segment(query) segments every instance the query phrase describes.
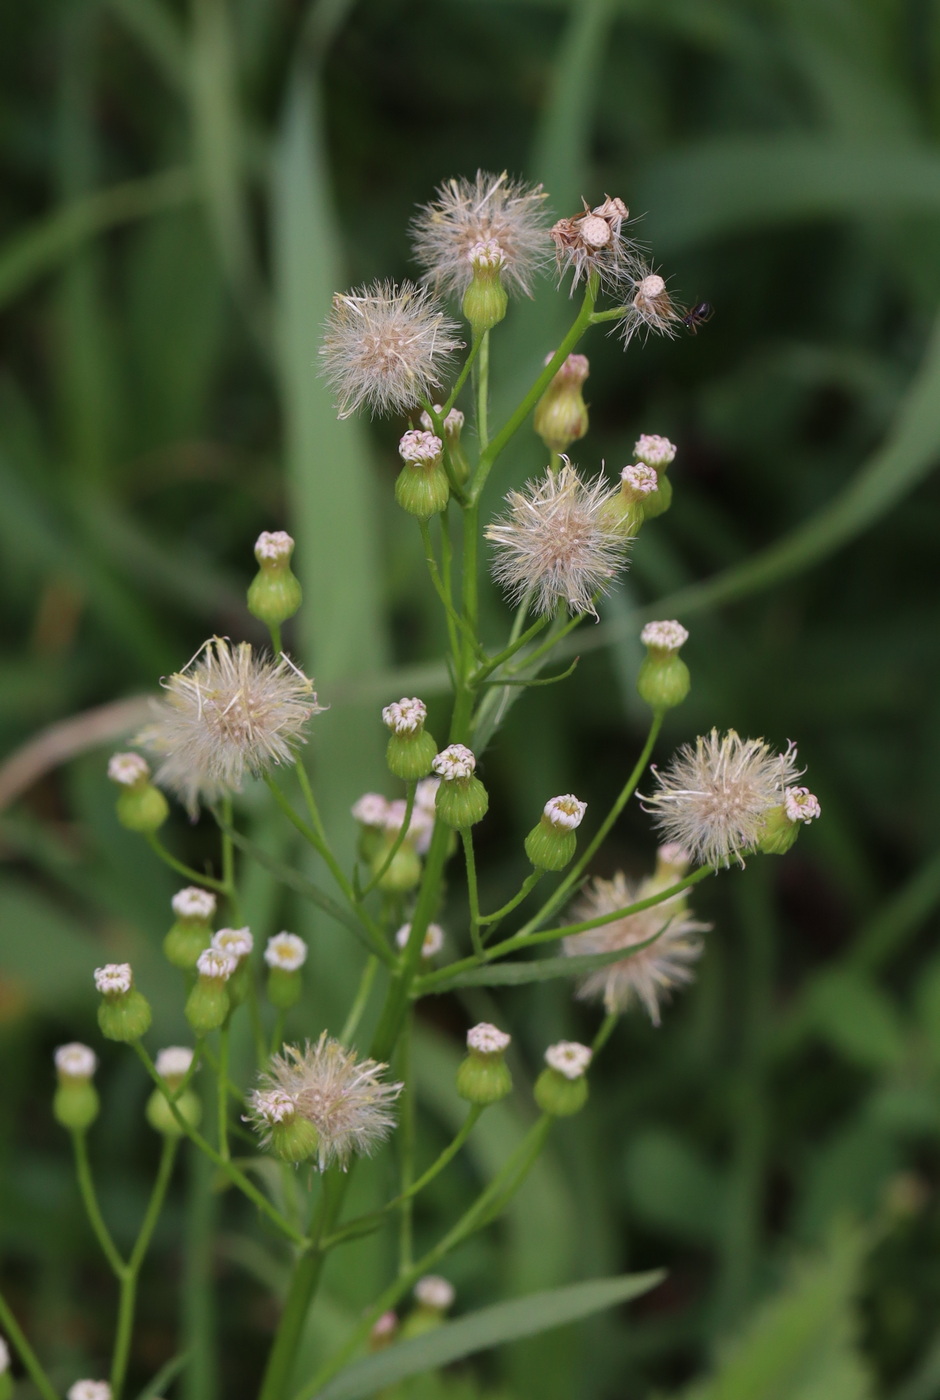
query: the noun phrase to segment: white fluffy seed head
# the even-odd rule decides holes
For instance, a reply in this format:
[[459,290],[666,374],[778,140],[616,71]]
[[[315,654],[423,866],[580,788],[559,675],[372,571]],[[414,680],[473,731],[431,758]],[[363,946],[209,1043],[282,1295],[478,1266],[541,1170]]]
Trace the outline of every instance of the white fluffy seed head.
[[417,430],[408,430],[399,441],[399,454],[405,463],[416,466],[429,467],[440,461],[443,451],[443,441],[431,431]]
[[291,972],[298,971],[305,963],[308,952],[307,944],[298,936],[289,932],[283,931],[268,939],[263,958],[269,967],[282,969]]
[[627,488],[636,498],[641,498],[650,494],[659,488],[659,479],[655,469],[643,463],[638,463],[625,466],[621,473],[621,486]]
[[202,951],[198,957],[196,967],[200,976],[214,980],[227,981],[237,969],[238,959],[230,953],[211,947]]
[[541,186],[532,186],[510,179],[506,172],[496,175],[478,171],[474,179],[450,179],[437,189],[435,201],[421,208],[412,224],[414,256],[424,268],[429,282],[437,289],[461,297],[473,279],[472,252],[479,245],[496,244],[501,258],[504,277],[510,288],[529,296],[532,276],[544,266],[547,246],[543,205],[546,196]]
[[501,1054],[506,1050],[511,1042],[511,1036],[490,1023],[480,1023],[468,1030],[466,1040],[468,1049],[481,1054]]
[[191,886],[183,889],[173,896],[171,903],[174,914],[181,919],[190,919],[208,922],[215,913],[217,902],[215,894],[198,887]]
[[573,614],[596,613],[594,596],[607,590],[625,563],[630,541],[619,535],[606,518],[604,507],[618,492],[602,476],[585,483],[568,460],[558,472],[548,471],[542,480],[530,483],[524,492],[511,491],[506,498],[509,510],[503,518],[488,526],[484,534],[494,547],[493,575],[515,604],[533,592],[535,609],[544,614],[552,614],[560,602]]
[[256,558],[260,565],[264,561],[278,561],[290,558],[295,546],[295,540],[285,531],[265,531],[260,534],[255,544],[254,551]]
[[801,821],[807,823],[818,818],[821,814],[821,809],[819,801],[811,791],[805,787],[790,787],[785,790],[784,799],[784,805],[787,817],[792,822]]
[[663,278],[657,274],[650,273],[648,269],[642,269],[642,274],[636,277],[633,284],[633,295],[627,311],[618,324],[625,346],[639,330],[647,335],[651,332],[671,337],[675,335],[683,315],[670,296]]
[[130,990],[133,982],[132,968],[128,962],[118,964],[109,964],[95,969],[94,976],[95,984],[99,993],[106,996],[116,996],[124,994]]
[[212,948],[239,961],[246,957],[252,951],[254,944],[253,936],[248,926],[238,929],[224,928],[217,931],[213,936],[211,942]]
[[689,633],[681,624],[674,620],[651,621],[642,630],[640,640],[647,647],[666,652],[676,652],[688,641]]
[[606,196],[602,203],[592,208],[585,203],[582,213],[558,220],[549,232],[555,247],[559,280],[572,270],[572,291],[583,278],[597,274],[603,287],[612,294],[622,293],[645,268],[638,244],[623,236],[623,226],[629,215],[627,207],[619,197]]
[[654,434],[642,434],[634,445],[634,452],[640,461],[649,467],[661,469],[671,464],[675,458],[677,451],[676,446],[666,437]]
[[420,1279],[415,1286],[414,1295],[417,1301],[425,1307],[444,1312],[452,1306],[456,1296],[454,1286],[442,1276],[429,1275]]
[[156,1072],[166,1079],[181,1079],[188,1073],[192,1063],[194,1053],[191,1047],[171,1046],[162,1049],[158,1052],[155,1063]]
[[567,831],[573,830],[580,826],[586,811],[587,804],[570,794],[551,798],[545,805],[543,814],[550,824],[558,830]]
[[384,826],[389,806],[388,800],[382,795],[375,793],[366,793],[355,802],[351,810],[352,815],[358,822],[367,827],[380,828]]
[[[444,932],[440,925],[432,922],[428,924],[422,944],[422,957],[427,959],[435,956],[443,949],[444,939]],[[412,924],[409,922],[402,925],[397,931],[395,937],[396,945],[403,950],[407,947],[411,932]]]
[[124,786],[132,786],[142,780],[150,777],[150,767],[146,761],[141,755],[131,752],[113,754],[108,763],[108,777],[112,782]]
[[547,1065],[572,1081],[584,1075],[591,1061],[593,1052],[585,1045],[575,1042],[562,1041],[550,1046],[545,1052],[544,1058]]
[[424,702],[417,698],[404,698],[383,708],[382,720],[394,734],[401,735],[413,733],[426,723],[427,711]]
[[297,748],[306,741],[303,732],[310,718],[321,711],[311,681],[282,654],[276,661],[254,651],[248,642],[232,647],[226,639],[217,637],[207,642],[185,668],[162,682],[166,697],[153,703],[153,720],[137,740],[162,758],[154,781],[178,795],[192,816],[197,816],[201,799],[211,803],[241,788],[246,775],[261,775],[281,763],[294,763]]
[[324,341],[319,353],[323,358],[322,371],[336,397],[340,419],[347,417],[364,406],[381,415],[407,411],[441,385],[455,351],[461,347],[454,324],[427,290],[410,283],[376,282],[346,294],[336,295],[325,329]]
[[469,778],[475,772],[476,760],[471,750],[462,744],[452,744],[436,755],[432,762],[432,769],[445,781],[450,781]]
[[67,1400],[111,1400],[112,1392],[109,1382],[102,1380],[82,1379],[75,1382],[69,1389],[67,1393]]
[[89,1079],[95,1072],[98,1063],[96,1054],[90,1047],[79,1042],[72,1042],[57,1048],[54,1057],[55,1067],[61,1077],[71,1079]]

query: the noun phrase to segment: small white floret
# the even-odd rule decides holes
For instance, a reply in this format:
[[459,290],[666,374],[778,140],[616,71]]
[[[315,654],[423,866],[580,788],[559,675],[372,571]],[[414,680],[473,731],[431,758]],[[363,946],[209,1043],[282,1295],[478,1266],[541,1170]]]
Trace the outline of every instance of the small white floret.
[[277,561],[290,557],[295,545],[293,538],[286,531],[277,531],[271,532],[265,531],[260,534],[256,542],[254,551],[257,561],[266,560]]
[[111,1400],[112,1392],[109,1383],[103,1380],[82,1379],[72,1384],[67,1393],[67,1400]]
[[418,698],[404,698],[383,708],[382,721],[396,735],[413,733],[423,725],[427,716],[426,705]]
[[151,768],[141,755],[131,752],[113,754],[108,763],[108,777],[111,781],[124,786],[133,786],[138,782],[149,777]]
[[290,972],[298,971],[306,961],[308,949],[303,939],[292,933],[283,931],[269,938],[264,954],[264,959],[268,966]]
[[252,951],[254,944],[253,936],[248,926],[238,929],[224,928],[219,930],[213,935],[211,943],[212,948],[239,961],[248,955]]
[[800,821],[807,823],[821,816],[821,809],[819,801],[811,791],[805,787],[790,787],[785,790],[784,799],[784,804],[786,815],[791,822]]
[[209,921],[215,913],[217,902],[215,894],[197,887],[191,886],[180,890],[171,900],[173,912],[181,919],[197,919],[203,921]]
[[414,1295],[418,1302],[426,1307],[445,1312],[453,1303],[455,1299],[455,1290],[452,1284],[442,1276],[428,1275],[419,1280],[414,1289]]
[[586,803],[578,799],[573,795],[569,794],[552,798],[544,806],[544,816],[555,829],[567,831],[573,830],[580,826],[586,811]]
[[653,434],[644,434],[639,437],[634,446],[634,451],[637,457],[645,464],[652,467],[664,467],[670,465],[676,456],[677,448],[668,438]]
[[227,981],[237,969],[238,959],[230,953],[211,947],[201,952],[197,960],[196,966],[200,976],[216,980]]
[[499,1054],[504,1052],[508,1047],[511,1041],[511,1036],[490,1023],[480,1023],[468,1030],[466,1040],[468,1049],[481,1054]]
[[192,1063],[194,1053],[191,1047],[175,1046],[162,1048],[158,1053],[155,1062],[155,1066],[157,1073],[166,1079],[175,1079],[184,1077],[189,1071]]
[[89,1079],[94,1073],[98,1063],[96,1054],[90,1047],[78,1042],[72,1042],[56,1048],[54,1059],[56,1069],[64,1078]]
[[576,1080],[584,1075],[592,1059],[592,1050],[585,1045],[575,1042],[562,1041],[550,1046],[545,1052],[545,1061],[548,1066],[560,1073],[570,1080]]
[[433,770],[445,781],[468,778],[473,775],[476,765],[476,760],[471,750],[462,744],[452,744],[436,755],[432,763]]
[[122,995],[130,990],[133,979],[131,966],[128,962],[118,964],[108,964],[102,967],[95,969],[94,976],[96,988],[102,995],[109,996]]
[[678,651],[688,639],[690,633],[680,624],[676,620],[652,621],[643,628],[640,640],[646,646],[657,650],[668,651]]
[[[428,926],[422,944],[422,957],[430,958],[436,955],[441,951],[444,941],[444,932],[440,925],[432,922]],[[402,925],[396,933],[395,938],[396,945],[403,950],[408,946],[412,926],[409,922]]]

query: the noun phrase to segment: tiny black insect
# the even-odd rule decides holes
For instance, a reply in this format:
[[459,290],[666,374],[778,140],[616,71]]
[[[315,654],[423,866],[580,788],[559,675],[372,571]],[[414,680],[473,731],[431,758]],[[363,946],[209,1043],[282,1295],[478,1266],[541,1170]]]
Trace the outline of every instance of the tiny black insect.
[[713,306],[707,302],[701,302],[687,311],[681,318],[682,323],[691,334],[696,334],[700,326],[709,320],[715,312]]

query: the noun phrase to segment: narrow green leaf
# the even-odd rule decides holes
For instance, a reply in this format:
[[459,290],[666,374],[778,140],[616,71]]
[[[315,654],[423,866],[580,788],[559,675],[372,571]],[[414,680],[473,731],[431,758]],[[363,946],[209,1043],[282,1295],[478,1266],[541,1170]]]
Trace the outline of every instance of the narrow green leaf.
[[[660,1270],[641,1274],[594,1280],[531,1295],[485,1308],[415,1339],[409,1340],[352,1364],[317,1393],[314,1400],[361,1400],[382,1388],[488,1348],[564,1325],[638,1297],[660,1283],[666,1274]],[[311,1392],[302,1391],[304,1400],[311,1396]]]
[[881,1069],[897,1065],[904,1056],[904,1034],[900,1016],[887,994],[864,974],[846,969],[835,969],[819,975],[806,992],[807,1011],[812,1025],[843,1057],[866,1068]]
[[138,1395],[137,1400],[152,1400],[164,1391],[184,1368],[188,1360],[188,1353],[184,1352],[172,1358],[164,1364],[152,1379]]
[[546,958],[523,962],[497,962],[456,973],[452,978],[428,984],[426,979],[419,980],[417,987],[418,994],[437,994],[468,986],[515,986],[533,982],[545,981],[567,976],[577,976],[625,959],[630,953],[622,948],[595,954]]

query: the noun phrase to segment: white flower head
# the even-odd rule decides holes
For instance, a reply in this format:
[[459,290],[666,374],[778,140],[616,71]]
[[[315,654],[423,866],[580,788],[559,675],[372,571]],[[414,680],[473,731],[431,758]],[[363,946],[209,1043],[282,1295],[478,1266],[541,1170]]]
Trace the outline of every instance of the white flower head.
[[211,946],[199,954],[196,965],[199,975],[213,980],[228,981],[238,967],[238,958],[230,953]]
[[575,1080],[583,1076],[591,1062],[594,1053],[590,1048],[577,1042],[562,1041],[550,1046],[545,1052],[544,1058],[547,1065],[571,1080]]
[[146,760],[139,754],[132,752],[124,752],[112,755],[108,763],[108,778],[113,782],[122,786],[132,786],[150,776],[150,768]]
[[676,446],[666,437],[654,434],[642,434],[634,445],[634,452],[640,462],[653,469],[660,470],[670,465],[675,458],[677,451]]
[[260,534],[255,544],[254,551],[257,561],[278,561],[290,558],[295,546],[295,540],[285,531],[265,531]]
[[171,903],[174,914],[180,919],[189,919],[207,922],[213,917],[217,904],[216,894],[194,886],[183,888],[173,896]]
[[436,755],[432,762],[433,771],[445,781],[465,779],[473,775],[476,765],[475,756],[469,748],[459,743],[450,745]]
[[596,274],[607,291],[617,293],[633,281],[643,268],[642,256],[638,245],[624,236],[622,230],[629,217],[629,211],[621,198],[606,196],[602,203],[591,209],[585,201],[583,211],[574,217],[559,219],[549,232],[555,247],[559,282],[570,270],[572,274],[572,292],[581,280]]
[[95,1072],[98,1061],[95,1052],[88,1046],[78,1042],[72,1042],[59,1047],[55,1050],[54,1063],[59,1075],[66,1079],[89,1079]]
[[414,256],[425,269],[428,280],[436,289],[462,297],[473,277],[472,256],[478,245],[495,244],[502,260],[502,271],[510,287],[529,296],[532,277],[545,264],[547,222],[543,209],[545,194],[541,186],[532,186],[510,179],[506,172],[496,176],[478,170],[475,179],[450,179],[438,189],[436,200],[420,209],[412,224]]
[[406,464],[423,467],[429,467],[439,462],[443,452],[443,441],[431,431],[417,430],[409,430],[403,434],[399,442],[399,455]]
[[734,860],[743,865],[743,854],[754,848],[760,840],[767,813],[784,804],[786,791],[800,775],[795,746],[791,743],[783,754],[776,754],[763,739],[741,739],[733,729],[722,735],[716,730],[679,749],[667,771],[652,770],[658,784],[657,792],[641,799],[665,837],[682,845],[697,864],[728,866]]
[[626,488],[639,500],[657,490],[659,486],[659,480],[658,475],[654,468],[643,463],[629,464],[623,468],[621,474],[622,487]]
[[[639,1001],[656,1027],[661,1023],[660,1005],[675,987],[690,983],[695,976],[690,967],[702,953],[702,934],[712,926],[694,920],[685,906],[681,895],[563,940],[563,954],[570,956],[594,955],[624,949],[624,958],[587,973],[579,983],[578,997],[588,1000],[601,999],[608,1014],[620,1014]],[[685,868],[681,866],[671,874],[660,872],[658,861],[657,875],[634,886],[620,871],[610,880],[594,878],[573,910],[578,921],[613,913],[644,899],[682,878]]]
[[618,491],[601,476],[585,483],[568,459],[558,472],[548,471],[541,481],[530,483],[525,492],[511,491],[507,497],[508,514],[485,530],[486,537],[494,546],[493,575],[515,604],[534,591],[534,605],[540,613],[550,614],[563,602],[573,615],[591,612],[596,618],[595,595],[608,589],[619,570],[625,565],[629,542],[605,521],[604,507]]
[[570,794],[551,798],[544,806],[543,814],[550,824],[558,830],[569,831],[577,829],[580,825],[586,812],[587,804]]
[[264,954],[264,960],[269,967],[291,972],[298,971],[305,963],[308,953],[307,943],[294,933],[283,931],[268,939]]
[[420,1279],[415,1286],[414,1295],[417,1301],[425,1307],[442,1312],[451,1307],[455,1299],[455,1290],[452,1284],[442,1276],[428,1275]]
[[382,713],[383,722],[396,735],[412,734],[425,723],[427,712],[424,702],[417,698],[404,698],[383,708]]
[[211,946],[215,950],[232,957],[239,962],[250,954],[254,945],[253,935],[248,927],[243,927],[238,929],[226,928],[219,929],[212,937]]
[[817,797],[807,787],[789,787],[785,790],[784,799],[784,804],[786,815],[791,822],[801,821],[807,823],[818,818],[821,814],[821,808]]
[[111,1400],[112,1392],[109,1382],[102,1380],[82,1379],[75,1382],[69,1389],[67,1393],[67,1400]]
[[407,281],[400,285],[380,281],[334,298],[320,354],[323,358],[322,371],[336,396],[340,418],[346,418],[365,405],[382,415],[406,411],[441,385],[453,354],[462,344],[456,337],[457,328],[429,292]]
[[191,1047],[175,1046],[162,1048],[158,1053],[155,1062],[155,1066],[157,1073],[166,1079],[181,1079],[189,1072],[192,1062],[194,1053]]
[[129,991],[133,982],[132,969],[130,963],[113,963],[95,969],[94,974],[95,985],[99,993],[105,996],[117,996],[122,995]]
[[478,242],[471,247],[466,255],[474,271],[497,272],[504,268],[506,261],[505,255],[497,241],[491,239]]
[[387,1067],[370,1059],[360,1061],[353,1052],[324,1032],[315,1044],[307,1043],[304,1048],[285,1046],[283,1054],[272,1057],[270,1074],[262,1076],[263,1090],[258,1093],[280,1091],[294,1103],[297,1113],[311,1122],[317,1130],[319,1166],[321,1170],[333,1162],[345,1165],[351,1155],[368,1155],[387,1137],[395,1122],[391,1107],[403,1087],[400,1083],[384,1083],[380,1077]]
[[674,620],[652,621],[642,628],[640,639],[645,646],[653,649],[668,652],[678,652],[688,639],[689,633],[681,624]]
[[[421,953],[423,958],[428,959],[437,955],[443,947],[444,941],[444,932],[440,925],[432,922],[428,924],[422,943]],[[400,927],[396,933],[395,938],[396,945],[403,950],[408,946],[412,926],[409,921]]]
[[368,827],[379,828],[384,827],[389,805],[388,800],[382,795],[375,793],[366,793],[355,802],[351,810],[353,817],[361,824]]
[[186,667],[163,682],[166,697],[153,703],[154,721],[139,735],[139,742],[163,758],[154,781],[175,793],[195,818],[201,799],[211,802],[240,789],[246,775],[260,775],[279,763],[294,763],[296,749],[305,742],[303,731],[310,717],[322,711],[310,680],[283,655],[276,661],[255,652],[248,642],[232,647],[226,639],[216,637],[207,642]]
[[490,1023],[479,1023],[467,1031],[466,1041],[468,1049],[479,1054],[502,1054],[508,1047],[511,1042],[511,1036]]
[[[459,437],[465,422],[465,415],[458,409],[452,408],[443,419],[443,430],[447,438]],[[427,411],[423,409],[419,420],[422,428],[429,432],[434,432],[433,421]],[[443,405],[435,404],[434,409],[438,416],[443,412]]]

